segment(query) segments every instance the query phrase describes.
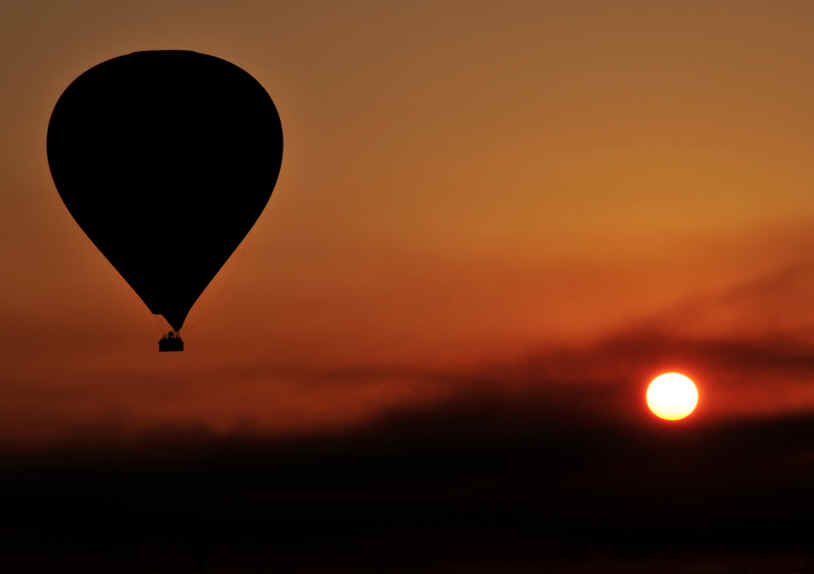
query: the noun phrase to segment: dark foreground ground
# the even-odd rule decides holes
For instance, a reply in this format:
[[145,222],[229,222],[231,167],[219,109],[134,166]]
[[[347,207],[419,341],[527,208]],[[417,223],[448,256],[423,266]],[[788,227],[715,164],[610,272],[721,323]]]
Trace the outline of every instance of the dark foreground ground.
[[476,408],[387,422],[341,436],[270,441],[256,436],[222,437],[174,432],[140,438],[124,444],[75,444],[3,455],[0,472],[0,549],[8,572],[317,572],[341,570],[352,572],[814,572],[814,420],[807,417],[712,426],[688,425],[680,430],[650,421],[637,426],[531,422],[521,416],[493,417]]

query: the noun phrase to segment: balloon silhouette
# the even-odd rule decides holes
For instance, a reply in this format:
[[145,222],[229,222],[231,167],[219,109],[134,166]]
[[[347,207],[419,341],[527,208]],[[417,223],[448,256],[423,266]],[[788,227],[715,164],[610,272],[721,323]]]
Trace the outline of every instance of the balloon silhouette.
[[180,330],[192,306],[260,216],[271,195],[280,170],[283,144],[281,121],[269,94],[250,74],[223,59],[188,51],[143,51],[108,60],[84,72],[69,85],[57,101],[48,125],[47,152],[51,173],[60,196],[76,222],[153,313],[163,315],[175,330]]

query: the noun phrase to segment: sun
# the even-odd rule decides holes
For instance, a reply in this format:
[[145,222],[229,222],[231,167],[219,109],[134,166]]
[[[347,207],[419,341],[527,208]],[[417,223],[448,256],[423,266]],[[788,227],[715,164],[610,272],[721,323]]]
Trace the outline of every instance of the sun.
[[650,382],[646,392],[646,402],[651,411],[657,416],[663,419],[673,421],[683,419],[692,413],[698,404],[698,391],[695,384],[688,376],[675,372],[670,372],[659,375]]

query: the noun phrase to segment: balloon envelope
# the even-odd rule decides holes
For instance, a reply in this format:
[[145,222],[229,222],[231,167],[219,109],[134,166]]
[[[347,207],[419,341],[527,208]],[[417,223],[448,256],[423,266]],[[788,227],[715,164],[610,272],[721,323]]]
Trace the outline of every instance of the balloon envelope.
[[48,128],[47,151],[50,170],[60,196],[77,223],[153,312],[164,316],[175,330],[180,329],[193,304],[254,224],[268,202],[279,173],[283,145],[281,121],[270,96],[252,76],[240,68],[219,58],[188,51],[145,51],[114,58],[89,69],[68,86],[55,105]]

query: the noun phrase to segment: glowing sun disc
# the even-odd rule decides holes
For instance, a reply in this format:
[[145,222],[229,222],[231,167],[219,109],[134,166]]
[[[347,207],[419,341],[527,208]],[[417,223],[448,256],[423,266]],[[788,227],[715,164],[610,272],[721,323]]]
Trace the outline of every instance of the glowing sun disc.
[[660,418],[673,421],[683,419],[693,412],[698,402],[698,392],[695,384],[690,378],[680,373],[672,372],[659,375],[650,382],[646,392],[646,402],[651,411]]

